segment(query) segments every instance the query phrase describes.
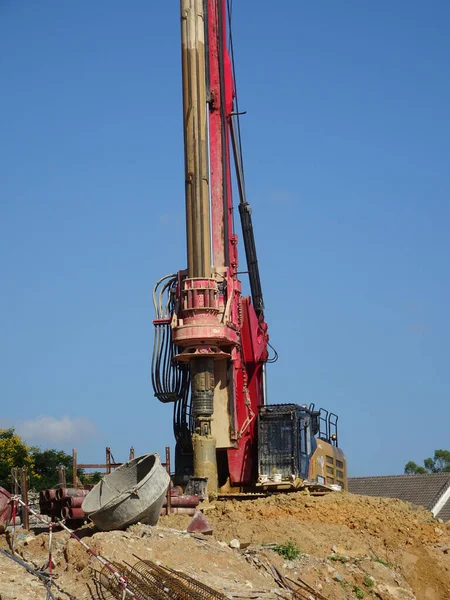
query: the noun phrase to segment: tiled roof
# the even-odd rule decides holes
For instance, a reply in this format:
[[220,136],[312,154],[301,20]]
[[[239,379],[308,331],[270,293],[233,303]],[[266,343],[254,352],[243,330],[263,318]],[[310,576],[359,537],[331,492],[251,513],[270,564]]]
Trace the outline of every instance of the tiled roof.
[[436,517],[441,519],[445,522],[450,521],[450,499],[441,510]]
[[[438,473],[436,474],[383,476],[349,478],[348,483],[349,491],[356,494],[362,495],[393,498],[397,498],[424,507],[431,511],[438,501],[442,496],[450,487],[450,473]],[[450,497],[436,516],[446,521],[450,519]]]

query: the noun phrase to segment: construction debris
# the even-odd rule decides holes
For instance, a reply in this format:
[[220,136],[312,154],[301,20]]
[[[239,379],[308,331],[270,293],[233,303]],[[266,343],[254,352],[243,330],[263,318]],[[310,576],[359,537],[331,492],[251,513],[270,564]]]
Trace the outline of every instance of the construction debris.
[[[189,534],[185,531],[192,518],[183,514],[161,517],[157,526],[136,524],[124,531],[98,532],[91,524],[71,534],[69,529],[55,530],[53,537],[53,573],[60,587],[80,600],[115,598],[111,591],[100,586],[97,573],[106,566],[94,556],[101,556],[117,574],[105,568],[117,594],[121,581],[129,581],[129,591],[143,600],[147,598],[135,592],[128,577],[140,560],[151,562],[150,570],[171,582],[172,570],[177,571],[177,579],[186,584],[185,575],[228,600],[247,600],[352,600],[356,598],[394,600],[401,598],[421,600],[443,600],[450,597],[450,554],[441,549],[450,546],[450,524],[438,524],[430,513],[397,500],[365,498],[342,493],[315,498],[299,492],[295,494],[248,501],[215,502],[207,512],[213,535]],[[35,600],[42,597],[35,590],[44,589],[42,581],[0,553],[0,600]],[[43,529],[34,534],[17,529],[15,548],[17,556],[35,568],[45,567],[49,558],[49,533]],[[287,541],[300,551],[297,557],[283,556],[283,548],[288,548]],[[232,539],[240,540],[240,548],[230,548]],[[6,550],[7,536],[1,539]]]
[[205,535],[211,535],[213,531],[209,523],[206,518],[201,511],[197,510],[194,515],[194,517],[190,523],[187,528],[187,533],[201,533]]

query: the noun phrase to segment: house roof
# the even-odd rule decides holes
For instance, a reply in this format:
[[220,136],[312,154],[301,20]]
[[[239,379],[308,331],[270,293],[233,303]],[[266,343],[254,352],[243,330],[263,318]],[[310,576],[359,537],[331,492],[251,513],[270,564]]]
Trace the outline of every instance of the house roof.
[[448,501],[438,514],[437,517],[438,518],[442,519],[444,522],[449,521],[450,521],[450,501]]
[[349,491],[354,494],[392,498],[397,498],[423,507],[433,512],[434,516],[445,521],[450,520],[450,473],[438,473],[436,474],[412,475],[403,475],[349,478],[348,483]]

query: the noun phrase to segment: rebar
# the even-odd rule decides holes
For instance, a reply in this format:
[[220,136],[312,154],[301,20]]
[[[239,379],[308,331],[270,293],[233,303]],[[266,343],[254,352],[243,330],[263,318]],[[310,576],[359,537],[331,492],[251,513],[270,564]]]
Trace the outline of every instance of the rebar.
[[[109,566],[114,568],[121,575],[122,581],[126,582],[127,590],[141,600],[226,600],[226,596],[188,575],[170,568],[161,566],[148,560],[139,560],[133,567],[127,563],[111,563]],[[94,578],[100,589],[99,600],[122,600],[124,589],[114,574],[106,566],[100,571],[94,571]]]
[[162,568],[150,561],[140,561],[133,566],[132,573],[141,580],[143,584],[152,587],[157,587],[158,591],[163,594],[162,598],[174,600],[186,600],[190,598],[197,600],[197,596],[188,596],[188,591],[178,580],[170,575]]
[[166,593],[164,589],[160,589],[157,585],[145,581],[135,573],[129,567],[127,570],[127,578],[129,582],[138,595],[144,600],[165,600],[169,597]]
[[185,574],[166,567],[161,566],[148,560],[141,560],[133,566],[132,572],[136,573],[142,580],[157,586],[166,593],[165,598],[169,598],[173,600],[226,600],[225,596],[208,586]]
[[[105,566],[100,571],[94,570],[94,578],[97,583],[101,585],[102,591],[102,600],[108,600],[111,598],[121,598],[122,592],[119,587],[117,577],[111,572],[112,571]],[[110,564],[119,572],[121,572],[121,565],[114,563]],[[109,592],[106,596],[104,592]]]
[[124,586],[140,600],[160,600],[160,596],[154,596],[151,590],[143,588],[131,572],[131,570],[127,565],[119,563],[110,563],[114,570],[121,575],[122,580],[126,584],[122,584],[118,580],[116,575],[105,565],[100,571],[94,570],[94,580],[99,586],[99,600],[111,600],[115,599],[122,600],[124,593]]

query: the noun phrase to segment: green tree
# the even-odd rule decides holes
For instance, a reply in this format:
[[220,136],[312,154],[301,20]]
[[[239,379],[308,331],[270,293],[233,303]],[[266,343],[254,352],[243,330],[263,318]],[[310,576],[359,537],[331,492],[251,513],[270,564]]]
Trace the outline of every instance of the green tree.
[[[67,485],[72,486],[72,457],[63,451],[54,449],[42,450],[38,447],[29,447],[15,432],[14,428],[0,430],[0,486],[12,492],[11,469],[26,467],[29,475],[30,487],[36,491],[55,487],[59,482],[57,467],[61,465],[65,467]],[[78,469],[77,474],[79,481],[83,483],[97,483],[103,475],[95,471],[89,479],[82,469]]]
[[29,474],[34,475],[34,461],[32,456],[30,447],[25,444],[15,432],[14,428],[0,429],[0,486],[11,491],[11,468],[18,468],[27,467]]
[[69,485],[72,480],[72,457],[61,450],[52,449],[42,450],[37,447],[32,447],[31,452],[34,464],[34,472],[31,478],[31,487],[37,491],[54,487],[59,483],[57,467],[61,465],[65,467],[66,473],[66,478]]
[[431,473],[450,472],[450,451],[439,449],[434,452],[434,457],[425,459],[423,467],[418,465],[414,461],[410,461],[405,465],[404,474],[420,474]]
[[[67,486],[71,487],[73,480],[73,457],[61,450],[52,449],[42,450],[37,447],[33,447],[31,451],[34,463],[34,475],[31,479],[31,487],[37,491],[56,487],[59,483],[59,479],[57,467],[64,466],[66,475],[66,480]],[[101,480],[103,474],[96,471],[87,475],[83,469],[77,469],[77,478],[81,484],[94,484]]]
[[423,474],[427,473],[427,470],[423,467],[418,465],[414,462],[413,461],[409,461],[405,466],[404,471],[404,473],[409,475],[414,474]]
[[82,483],[85,484],[95,484],[99,482],[105,474],[98,471],[94,471],[94,472],[87,474],[89,473],[84,473],[82,476]]

